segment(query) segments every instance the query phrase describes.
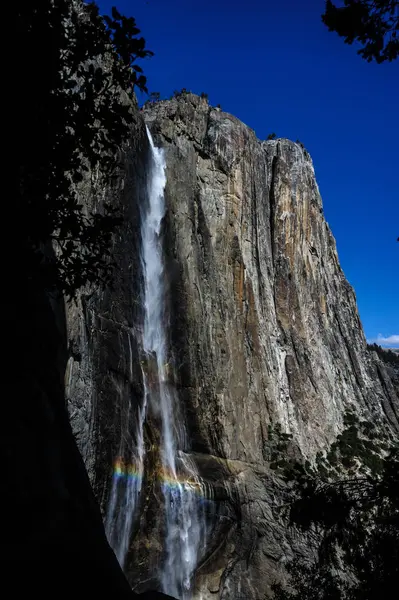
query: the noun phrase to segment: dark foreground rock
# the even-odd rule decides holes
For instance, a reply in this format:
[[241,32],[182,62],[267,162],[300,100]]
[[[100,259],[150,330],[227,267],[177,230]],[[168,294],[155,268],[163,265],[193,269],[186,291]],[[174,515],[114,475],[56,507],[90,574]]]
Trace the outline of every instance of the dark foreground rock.
[[2,571],[2,588],[10,590],[8,598],[19,597],[23,592],[43,597],[80,592],[88,597],[105,593],[114,598],[132,597],[131,590],[106,539],[99,507],[92,490],[83,461],[72,434],[65,403],[63,377],[67,356],[65,320],[61,304],[51,301],[45,295],[27,290],[23,314],[19,312],[17,303],[8,307],[8,317],[13,333],[13,345],[23,349],[24,362],[21,376],[9,382],[7,388],[9,401],[4,405],[1,441],[2,485],[3,520],[1,541]]
[[[73,436],[66,408],[63,377],[67,356],[65,321],[62,306],[40,293],[23,297],[26,303],[22,314],[17,303],[7,305],[8,327],[10,333],[9,358],[14,356],[12,349],[23,348],[23,372],[19,377],[11,378],[11,371],[6,371],[3,387],[7,401],[3,404],[0,449],[3,482],[1,495],[2,521],[0,545],[3,598],[35,597],[106,598],[119,599],[141,597],[147,600],[160,600],[168,597],[157,592],[149,592],[142,597],[133,593],[106,539],[100,508],[92,490],[84,463]],[[5,363],[11,367],[11,360]]]

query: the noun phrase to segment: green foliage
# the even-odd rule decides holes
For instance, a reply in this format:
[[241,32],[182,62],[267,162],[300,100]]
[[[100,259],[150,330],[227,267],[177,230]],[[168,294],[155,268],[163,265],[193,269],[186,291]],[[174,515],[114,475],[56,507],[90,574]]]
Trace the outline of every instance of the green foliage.
[[268,135],[266,139],[269,140],[275,140],[277,137],[276,133],[272,133],[268,134]]
[[264,443],[263,450],[264,459],[269,462],[270,468],[287,477],[290,469],[296,462],[292,456],[290,456],[290,451],[292,443],[292,434],[282,432],[281,426],[278,422],[275,426],[269,424],[268,429],[268,435],[267,439]]
[[174,90],[173,95],[174,98],[179,98],[186,95],[190,93],[190,91],[185,88],[180,89],[182,90]]
[[302,148],[305,158],[310,159],[310,156],[307,150],[306,149],[304,144],[298,139],[296,140],[296,144],[297,144]]
[[306,563],[302,560],[291,564],[289,569],[290,579],[290,590],[278,584],[272,585],[274,593],[274,600],[341,600],[348,596],[343,595],[348,587],[348,584],[340,578],[337,578],[334,572],[330,568],[322,567],[316,563]]
[[365,473],[369,472],[374,475],[382,471],[383,465],[382,455],[389,450],[389,441],[380,435],[375,425],[364,420],[360,420],[351,412],[347,412],[344,418],[344,429],[337,439],[332,445],[324,460],[319,454],[318,459],[319,472],[331,476],[339,476],[343,470],[351,475],[361,472]]
[[293,441],[293,434],[282,432],[281,424],[278,423],[274,425],[268,424],[267,438],[264,442],[263,447],[263,459],[269,463],[269,467],[288,482],[295,482],[312,469],[310,462],[306,460],[304,463],[298,462],[298,456],[300,456],[300,452],[297,446]]
[[49,290],[59,290],[72,297],[80,286],[97,280],[108,281],[111,272],[110,247],[113,233],[120,220],[113,207],[107,204],[103,210],[95,209],[90,213],[85,210],[80,195],[82,182],[90,186],[89,173],[93,184],[97,173],[103,174],[103,184],[112,182],[119,165],[118,157],[121,147],[128,139],[133,117],[127,97],[133,98],[134,88],[146,92],[146,79],[136,61],[153,54],[146,49],[134,19],[124,17],[113,7],[111,16],[101,17],[95,3],[78,5],[67,0],[44,0],[39,3],[32,2],[18,3],[16,10],[17,36],[21,55],[29,58],[30,67],[24,69],[17,82],[16,95],[27,99],[18,126],[24,137],[19,141],[17,195],[19,208],[28,227],[25,257],[29,284]]
[[338,7],[331,1],[327,0],[325,12],[322,16],[323,21],[330,31],[334,31],[344,38],[345,43],[351,44],[356,41],[362,45],[358,52],[360,56],[369,62],[375,60],[378,64],[387,61],[392,61],[399,56],[399,0],[344,0],[344,6]]
[[200,97],[203,99],[208,100],[208,94],[204,92],[201,92]]
[[290,482],[289,516],[291,525],[311,534],[316,546],[317,559],[313,563],[297,560],[287,567],[291,577],[290,590],[275,584],[275,597],[279,600],[298,600],[302,598],[322,600],[376,600],[382,597],[389,597],[389,591],[398,579],[399,575],[399,445],[382,434],[375,424],[360,420],[352,413],[346,413],[344,430],[326,456],[317,455],[315,465],[305,464],[291,467],[286,477]]
[[160,101],[161,97],[160,92],[151,92],[150,95],[150,101],[152,102],[156,102]]

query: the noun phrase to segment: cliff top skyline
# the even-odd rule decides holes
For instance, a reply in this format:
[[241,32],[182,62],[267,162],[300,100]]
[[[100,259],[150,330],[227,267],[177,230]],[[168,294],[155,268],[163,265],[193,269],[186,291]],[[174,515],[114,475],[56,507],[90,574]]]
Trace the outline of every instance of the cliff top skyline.
[[[398,140],[399,128],[396,101],[399,94],[399,66],[397,62],[380,64],[367,63],[356,54],[356,48],[345,45],[337,35],[328,31],[321,21],[325,1],[315,0],[304,3],[289,0],[279,3],[250,0],[243,11],[242,3],[219,0],[216,4],[206,0],[200,3],[180,0],[143,0],[133,4],[127,0],[121,0],[117,5],[122,13],[135,16],[149,47],[156,55],[144,65],[150,91],[160,92],[161,98],[169,98],[175,89],[185,88],[195,93],[207,92],[211,105],[221,104],[222,109],[236,116],[254,130],[261,140],[273,132],[278,136],[301,141],[312,155],[327,220],[337,241],[339,257],[346,276],[355,289],[361,318],[368,341],[399,348],[399,309],[398,245],[399,209],[396,173],[399,162]],[[100,0],[99,7],[106,14],[115,2]]]

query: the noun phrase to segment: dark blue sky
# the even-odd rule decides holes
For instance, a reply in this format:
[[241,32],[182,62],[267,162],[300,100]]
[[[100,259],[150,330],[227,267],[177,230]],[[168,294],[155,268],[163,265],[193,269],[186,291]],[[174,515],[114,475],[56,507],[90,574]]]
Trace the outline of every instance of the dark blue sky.
[[367,63],[357,56],[355,47],[346,45],[336,34],[329,32],[321,22],[324,0],[240,0],[101,0],[98,5],[106,13],[114,3],[122,13],[134,16],[154,56],[144,63],[150,91],[159,91],[163,97],[169,97],[175,89],[186,88],[196,93],[207,92],[211,104],[222,104],[222,109],[235,115],[252,128],[262,140],[272,131],[279,136],[302,141],[312,156],[327,218],[337,242],[340,260],[345,273],[356,292],[361,317],[368,339],[395,336],[399,348],[399,244],[395,241],[399,234],[399,62],[379,65]]

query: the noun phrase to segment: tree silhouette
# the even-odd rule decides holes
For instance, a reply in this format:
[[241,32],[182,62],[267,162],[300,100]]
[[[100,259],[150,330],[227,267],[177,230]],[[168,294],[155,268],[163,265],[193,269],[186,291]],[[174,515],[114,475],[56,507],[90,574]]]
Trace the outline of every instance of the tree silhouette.
[[274,586],[276,600],[298,600],[302,598],[310,600],[378,600],[389,596],[399,576],[399,445],[388,438],[383,439],[380,431],[372,423],[358,420],[352,413],[346,416],[346,427],[326,457],[318,456],[315,468],[309,464],[290,466],[286,472],[294,498],[290,503],[289,513],[291,525],[302,529],[308,535],[316,557],[314,561],[296,560],[289,565],[290,585],[288,589],[279,584]]
[[357,53],[368,62],[375,60],[378,64],[387,61],[392,61],[398,57],[399,53],[399,0],[344,0],[344,7],[337,7],[331,0],[327,0],[325,11],[322,16],[322,20],[329,30],[337,32],[340,36],[344,37],[345,43],[351,44],[356,41],[363,45]]
[[124,17],[113,7],[111,16],[100,17],[97,5],[65,0],[44,0],[40,3],[28,2],[18,3],[16,9],[17,36],[21,47],[21,56],[28,57],[32,68],[25,68],[17,83],[16,94],[26,98],[24,110],[20,116],[19,129],[21,137],[19,141],[17,198],[18,208],[28,227],[25,251],[25,264],[30,285],[49,290],[59,290],[72,297],[79,286],[98,280],[108,281],[112,266],[109,249],[113,231],[120,220],[112,206],[106,204],[103,209],[87,212],[81,198],[83,180],[89,187],[97,172],[102,174],[104,184],[111,182],[119,163],[117,154],[128,138],[133,117],[131,107],[134,88],[146,91],[146,79],[136,61],[153,54],[146,49],[134,19]]

